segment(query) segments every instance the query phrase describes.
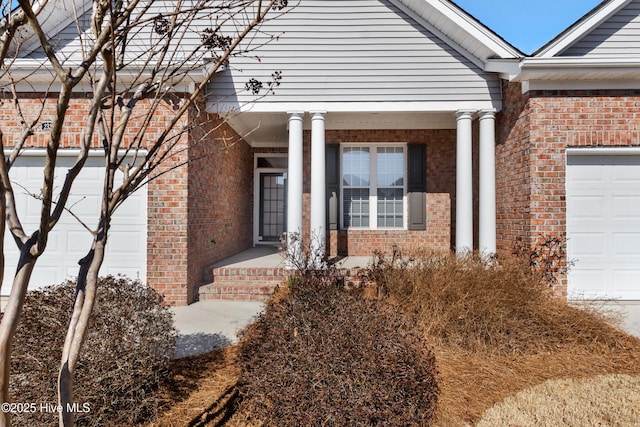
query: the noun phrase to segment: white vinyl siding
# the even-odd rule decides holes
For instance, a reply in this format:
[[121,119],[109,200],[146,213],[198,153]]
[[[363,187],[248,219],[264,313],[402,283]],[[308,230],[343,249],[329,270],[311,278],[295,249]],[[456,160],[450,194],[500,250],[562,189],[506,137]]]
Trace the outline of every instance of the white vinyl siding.
[[468,101],[489,102],[500,97],[500,86],[498,77],[484,72],[452,47],[448,45],[388,0],[305,0],[287,14],[264,25],[261,34],[254,42],[257,46],[273,35],[278,40],[261,47],[251,57],[233,58],[227,70],[216,75],[210,86],[212,106],[216,100],[223,110],[255,100],[252,94],[243,88],[252,77],[267,83],[274,71],[282,71],[282,81],[274,93],[259,99],[257,103],[304,102],[403,102],[420,101],[425,102]]
[[342,228],[386,229],[390,228],[399,229],[405,228],[406,208],[406,146],[397,144],[388,146],[382,145],[344,144],[341,150]]
[[633,0],[612,17],[587,34],[564,51],[560,56],[619,56],[638,55],[640,51],[640,0]]
[[[134,13],[130,21],[136,26],[128,35],[125,54],[125,61],[145,60],[153,48],[162,42],[163,37],[154,31],[154,22],[152,18],[160,15],[169,20],[175,8],[175,1],[154,1],[143,15],[139,13]],[[74,20],[64,27],[57,30],[58,32],[49,40],[63,64],[77,65],[89,51],[95,38],[90,28],[91,6],[85,12],[79,15],[77,21]],[[174,64],[192,54],[201,43],[201,34],[205,28],[215,27],[214,17],[204,17],[205,12],[201,13],[203,19],[193,22],[189,28],[181,28],[177,30],[173,42],[175,51],[167,54],[172,55]],[[38,42],[32,37],[21,50],[21,56],[33,59],[45,59],[46,55]],[[188,0],[183,2],[185,10],[197,0]],[[140,2],[145,8],[150,0]],[[74,14],[70,9],[67,13]],[[214,11],[209,12],[214,16]],[[224,16],[224,12],[219,14]]]

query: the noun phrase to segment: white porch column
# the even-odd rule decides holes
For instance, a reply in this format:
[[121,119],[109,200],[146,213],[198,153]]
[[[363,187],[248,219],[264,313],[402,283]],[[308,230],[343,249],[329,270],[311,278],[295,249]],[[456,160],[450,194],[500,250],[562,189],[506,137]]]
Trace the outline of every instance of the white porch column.
[[325,124],[325,112],[311,112],[311,195],[310,218],[311,244],[312,254],[320,256],[324,256],[326,248],[326,191]]
[[480,144],[479,149],[479,191],[480,195],[479,208],[479,248],[483,253],[492,254],[496,252],[496,189],[495,156],[495,111],[481,111],[479,117]]
[[[303,122],[304,112],[290,112],[288,121],[289,133],[288,158],[287,189],[287,236],[288,249],[290,256],[300,257],[302,253],[300,246],[300,239],[302,234],[303,210]],[[298,233],[299,237],[297,241],[292,241],[291,236],[292,233]]]
[[472,163],[472,111],[459,111],[456,113],[457,127],[456,175],[456,252],[459,254],[473,249],[473,186]]

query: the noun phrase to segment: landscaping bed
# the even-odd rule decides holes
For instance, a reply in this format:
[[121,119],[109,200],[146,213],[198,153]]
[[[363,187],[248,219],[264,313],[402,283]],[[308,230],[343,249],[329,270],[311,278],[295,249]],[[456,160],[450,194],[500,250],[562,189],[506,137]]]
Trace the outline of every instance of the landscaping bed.
[[[370,310],[356,304],[379,308],[372,312],[397,319],[409,341],[398,340],[397,346],[404,347],[402,375],[421,357],[435,362],[434,379],[415,387],[431,387],[438,400],[421,411],[417,404],[416,418],[406,425],[462,426],[474,425],[486,417],[481,425],[571,425],[576,416],[569,400],[562,406],[563,396],[581,393],[582,399],[602,400],[602,387],[609,387],[609,395],[615,396],[616,390],[637,399],[640,370],[640,341],[611,325],[606,313],[594,308],[578,309],[554,297],[542,279],[525,264],[517,260],[503,260],[498,264],[472,256],[464,259],[434,254],[380,257],[368,276],[376,281],[365,289],[348,291],[332,288],[331,299],[345,302],[361,319]],[[298,425],[341,425],[316,416],[304,419],[283,408],[293,403],[308,409],[315,390],[336,409],[343,402],[350,404],[347,388],[363,382],[354,380],[358,369],[350,369],[348,359],[332,358],[344,364],[341,372],[333,367],[323,376],[318,368],[311,377],[296,377],[296,365],[306,375],[319,348],[326,348],[329,355],[338,350],[340,342],[365,342],[372,353],[389,348],[368,342],[369,333],[351,319],[339,322],[349,314],[307,296],[307,305],[292,302],[292,292],[286,291],[272,302],[264,319],[246,333],[242,345],[193,359],[188,363],[176,360],[173,367],[174,377],[198,370],[191,378],[192,385],[173,395],[175,402],[152,426],[195,425],[280,425],[269,420],[269,411],[298,421]],[[618,420],[622,426],[629,411],[623,402],[610,399],[611,405],[590,414],[592,422]],[[245,386],[259,365],[267,366],[270,359],[273,364],[273,379],[289,379],[267,385],[268,376],[260,376],[255,383],[263,387],[262,395]],[[351,422],[363,425],[395,425],[389,412],[389,419],[372,417],[365,407],[362,419]],[[327,339],[317,347],[295,344],[314,330],[321,331],[313,340]],[[313,319],[326,319],[326,324],[310,322],[301,314],[324,308],[323,315]],[[328,340],[332,324],[341,336],[350,334],[361,339]],[[553,400],[530,397],[557,389],[559,398]],[[284,404],[268,394],[288,389]],[[406,350],[417,342],[422,343],[424,353]],[[536,413],[548,415],[544,422],[526,417]],[[275,318],[290,322],[276,327]],[[329,384],[319,393],[318,382]],[[316,366],[326,366],[320,355]],[[367,374],[383,375],[369,368]],[[332,389],[339,398],[329,397]],[[247,356],[249,348],[256,360]],[[342,347],[346,354],[351,348]],[[298,388],[285,389],[293,384]],[[349,324],[356,326],[349,332]]]

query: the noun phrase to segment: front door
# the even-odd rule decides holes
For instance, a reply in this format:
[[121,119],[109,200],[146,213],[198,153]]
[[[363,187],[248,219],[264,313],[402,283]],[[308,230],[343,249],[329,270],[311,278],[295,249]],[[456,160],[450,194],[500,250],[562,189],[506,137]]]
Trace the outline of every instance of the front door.
[[260,193],[259,208],[259,240],[263,242],[278,242],[283,233],[286,231],[286,178],[284,172],[270,172],[268,173],[260,173],[260,178],[259,189]]

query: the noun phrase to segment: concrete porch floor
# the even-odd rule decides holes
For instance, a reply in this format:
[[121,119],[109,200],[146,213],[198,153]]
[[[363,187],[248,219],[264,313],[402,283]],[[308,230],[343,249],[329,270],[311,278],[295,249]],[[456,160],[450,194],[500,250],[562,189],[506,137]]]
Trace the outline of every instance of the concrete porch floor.
[[[285,258],[279,250],[277,246],[267,245],[258,245],[223,260],[213,265],[213,268],[285,268]],[[336,260],[336,267],[342,269],[351,269],[366,268],[373,258],[369,256],[348,256]]]

